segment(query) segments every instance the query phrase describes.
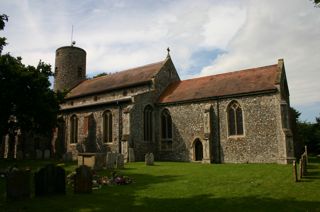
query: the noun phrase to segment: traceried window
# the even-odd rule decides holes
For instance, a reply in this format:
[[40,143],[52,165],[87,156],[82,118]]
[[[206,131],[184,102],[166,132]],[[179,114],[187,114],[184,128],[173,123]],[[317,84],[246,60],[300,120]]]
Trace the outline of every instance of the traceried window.
[[234,101],[230,103],[227,109],[228,123],[228,132],[229,136],[239,135],[243,135],[243,122],[242,109],[240,105],[237,101]]
[[72,115],[70,119],[70,143],[77,143],[78,135],[78,119],[76,115]]
[[153,137],[153,127],[152,123],[153,119],[152,117],[153,111],[152,107],[149,105],[145,107],[144,112],[144,141],[146,141],[151,142]]
[[103,113],[103,141],[106,143],[111,143],[112,141],[112,115],[111,111],[108,110]]
[[166,109],[162,111],[161,116],[161,149],[164,150],[171,150],[172,148],[172,120],[169,111]]

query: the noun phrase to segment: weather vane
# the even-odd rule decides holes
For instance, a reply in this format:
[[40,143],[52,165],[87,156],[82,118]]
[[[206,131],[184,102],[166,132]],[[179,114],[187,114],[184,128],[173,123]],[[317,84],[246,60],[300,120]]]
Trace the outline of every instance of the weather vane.
[[72,25],[71,38],[71,46],[73,46],[77,43],[73,40],[73,25]]

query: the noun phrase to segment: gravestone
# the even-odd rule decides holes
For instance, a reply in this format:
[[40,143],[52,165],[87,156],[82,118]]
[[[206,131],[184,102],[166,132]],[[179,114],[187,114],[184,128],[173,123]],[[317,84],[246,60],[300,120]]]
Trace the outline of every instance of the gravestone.
[[135,162],[134,148],[128,148],[128,159],[129,157],[128,162]]
[[109,169],[114,169],[116,164],[117,157],[117,153],[108,152],[107,154],[106,161],[106,168]]
[[73,160],[72,156],[72,152],[67,152],[65,153],[64,153],[62,157],[63,161],[64,161],[68,162]]
[[6,173],[6,198],[12,200],[18,200],[23,199],[30,198],[31,188],[30,190],[31,184],[30,180],[31,178],[31,174],[30,170],[20,170],[16,168],[14,168]]
[[124,155],[120,154],[117,154],[116,161],[116,168],[119,169],[123,169],[124,167]]
[[80,165],[76,170],[76,174],[74,177],[74,193],[91,193],[92,191],[92,181],[93,175],[90,167],[89,167],[85,165]]
[[22,160],[23,158],[23,153],[20,149],[18,152],[17,150],[16,157],[17,160]]
[[154,165],[154,157],[153,153],[147,153],[145,156],[145,164],[148,165]]
[[40,169],[37,173],[36,171],[34,179],[35,181],[35,195],[38,196],[43,196],[55,194],[65,194],[66,190],[65,189],[65,179],[66,175],[65,174],[65,170],[61,167],[50,164]]
[[40,149],[36,149],[36,159],[42,159],[42,157],[43,155],[41,150]]
[[48,149],[44,150],[44,159],[50,159],[50,151],[51,150]]

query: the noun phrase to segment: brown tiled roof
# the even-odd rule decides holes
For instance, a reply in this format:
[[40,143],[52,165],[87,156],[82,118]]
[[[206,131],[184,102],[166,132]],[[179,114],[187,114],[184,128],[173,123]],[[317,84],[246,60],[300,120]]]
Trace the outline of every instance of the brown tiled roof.
[[88,95],[105,91],[123,88],[145,83],[149,82],[158,72],[162,67],[166,61],[166,60],[159,62],[150,64],[126,70],[112,74],[91,79],[83,81],[75,87],[67,94],[66,98],[71,98]]
[[255,68],[215,75],[197,78],[176,82],[172,83],[162,94],[159,99],[159,103],[169,103],[201,99],[213,97],[220,97],[224,96],[245,94],[248,93],[275,90],[277,86],[275,86],[278,73],[278,69],[277,64],[263,67]]

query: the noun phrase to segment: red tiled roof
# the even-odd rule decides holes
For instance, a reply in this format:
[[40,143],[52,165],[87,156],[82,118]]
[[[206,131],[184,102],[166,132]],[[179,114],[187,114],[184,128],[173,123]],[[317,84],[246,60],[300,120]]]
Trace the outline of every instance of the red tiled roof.
[[166,60],[130,69],[116,73],[104,76],[86,80],[82,82],[75,87],[67,94],[66,98],[72,98],[101,92],[111,90],[132,86],[134,85],[146,83],[152,80],[152,77],[154,77],[162,67],[165,64]]
[[264,91],[276,89],[276,83],[278,72],[278,68],[277,64],[263,67],[255,68],[215,75],[191,79],[172,83],[162,94],[159,99],[159,103],[166,103],[179,102],[183,101],[201,99],[211,97],[218,97]]

